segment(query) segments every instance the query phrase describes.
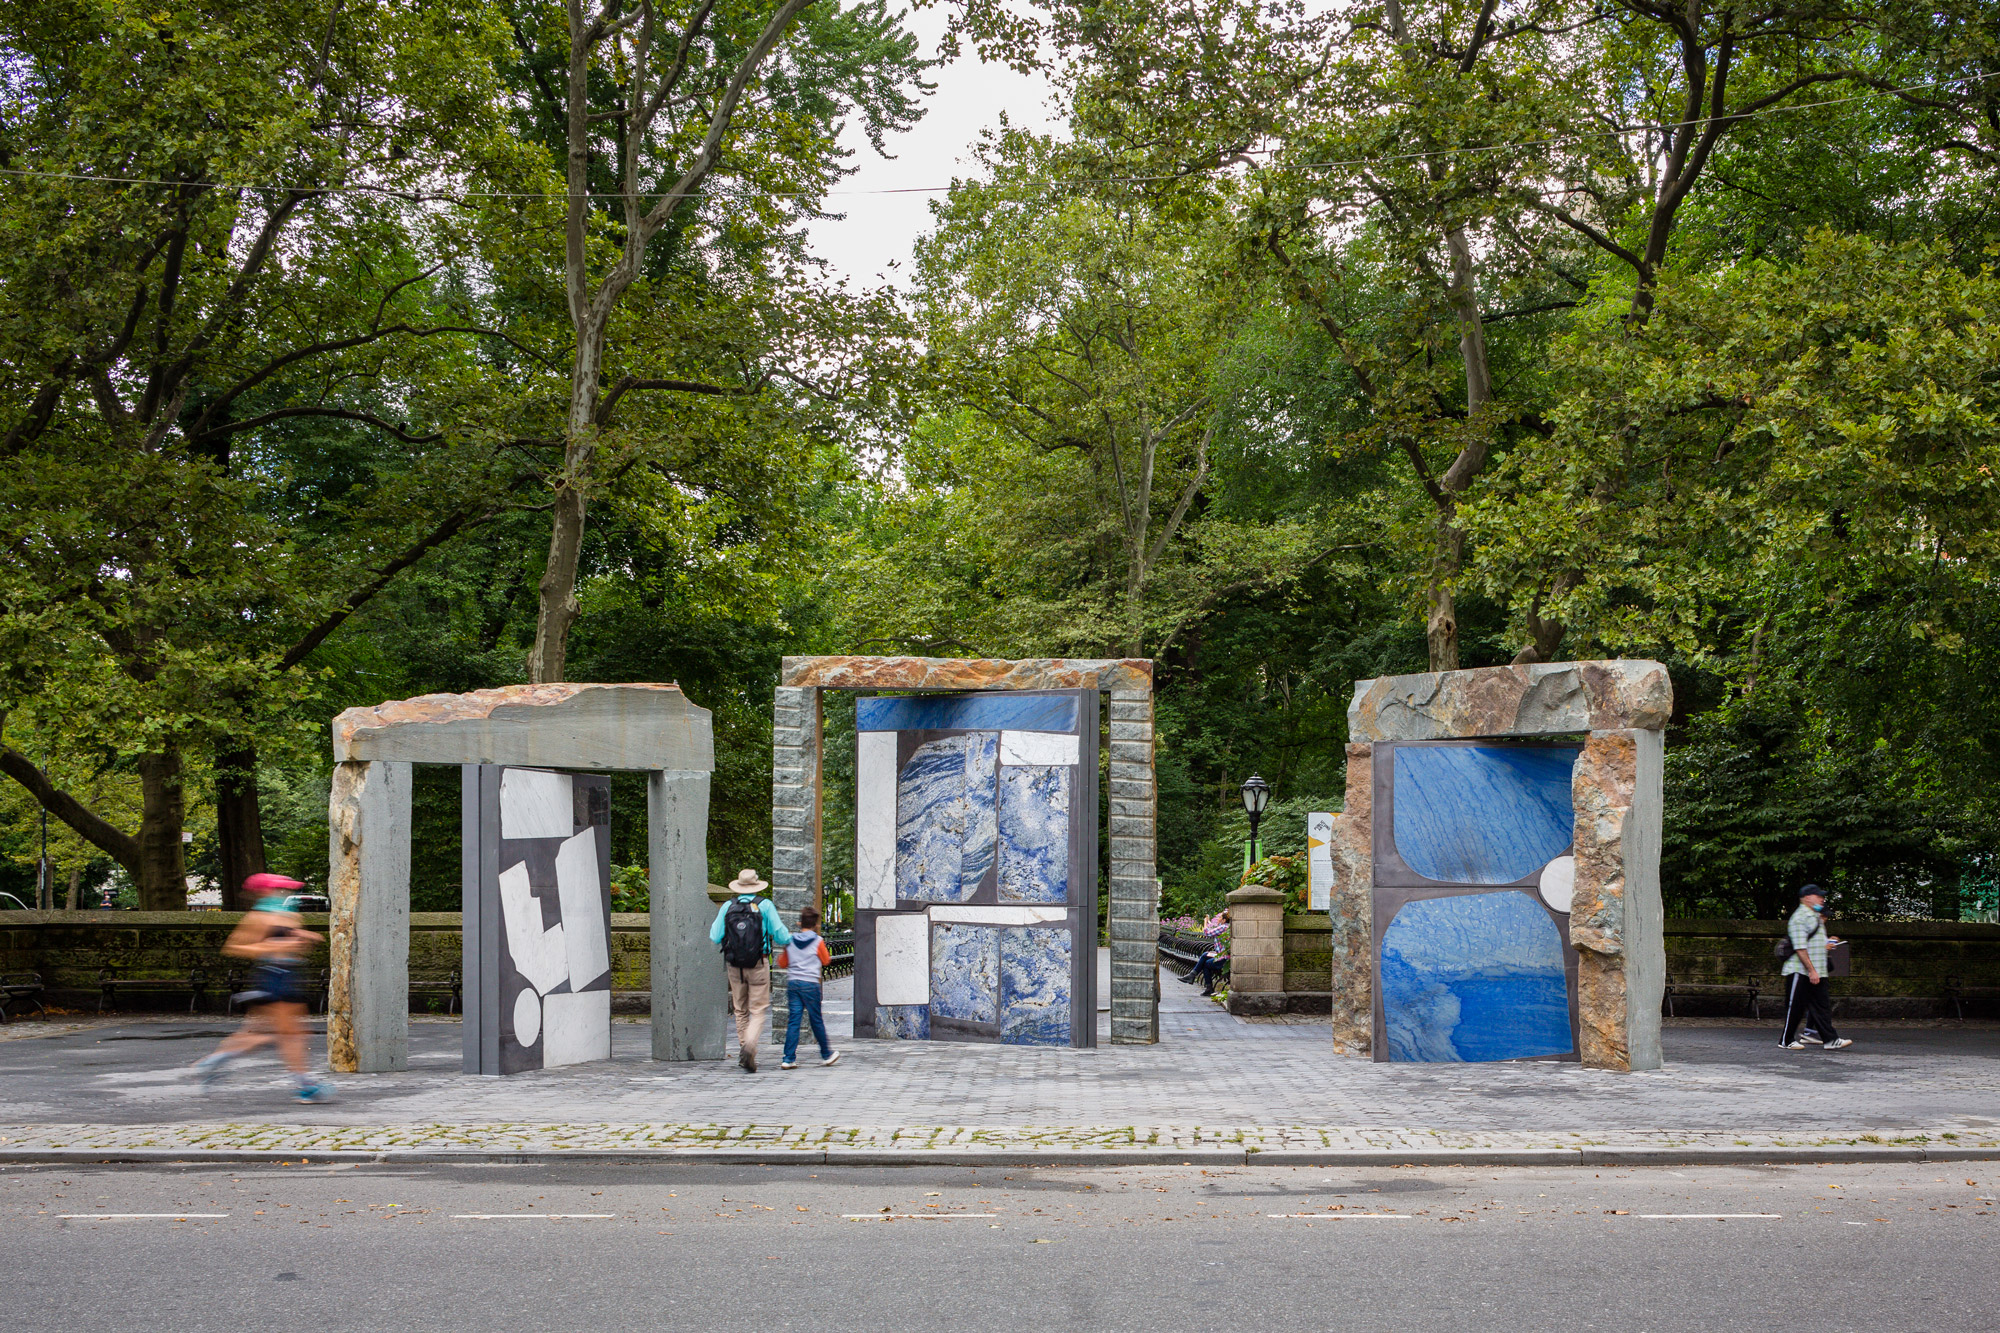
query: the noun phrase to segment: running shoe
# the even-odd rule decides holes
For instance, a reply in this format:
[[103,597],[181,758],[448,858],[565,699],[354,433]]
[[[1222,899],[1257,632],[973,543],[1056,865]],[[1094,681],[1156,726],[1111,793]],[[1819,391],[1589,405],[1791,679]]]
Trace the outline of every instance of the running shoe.
[[1835,1040],[1825,1043],[1824,1048],[1830,1051],[1844,1049],[1854,1044],[1851,1039],[1843,1038],[1836,1038]]
[[829,1066],[838,1062],[841,1057],[841,1052],[835,1050],[820,1061],[822,1066]]
[[781,1062],[780,1067],[783,1070],[791,1070],[796,1068],[797,1064],[795,1060],[786,1060]]
[[1795,1051],[1802,1051],[1807,1049],[1807,1043],[1802,1040],[1794,1040],[1793,1042],[1786,1044],[1785,1049]]
[[324,1103],[333,1100],[334,1090],[332,1084],[325,1082],[316,1082],[299,1086],[294,1095],[298,1101],[304,1103]]

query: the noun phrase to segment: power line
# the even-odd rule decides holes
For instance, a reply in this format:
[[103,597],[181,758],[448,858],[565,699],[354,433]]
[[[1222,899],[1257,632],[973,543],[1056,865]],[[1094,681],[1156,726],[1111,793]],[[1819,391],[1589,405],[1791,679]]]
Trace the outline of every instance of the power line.
[[[1638,122],[1575,134],[1481,146],[1424,150],[1362,158],[1291,164],[1284,169],[1308,171],[1345,170],[1580,143],[1641,132],[1669,132],[1710,123],[1714,120],[1744,121],[1846,104],[1871,98],[1981,82],[2000,76],[1997,71],[1886,89],[1871,89],[1851,96],[1772,106],[1755,112],[1670,122]],[[576,198],[566,191],[429,193],[365,184],[326,186],[228,184],[156,178],[111,176],[0,167],[0,176],[118,185],[186,187],[221,190],[296,192],[309,195],[368,194],[416,203],[563,199]],[[959,183],[945,185],[847,190],[707,190],[690,192],[688,197],[734,199],[865,197],[947,193]],[[1186,178],[1187,172],[1044,179],[1026,182],[1050,187],[1108,184],[1158,183]],[[628,198],[623,192],[585,192],[581,198],[611,200]],[[666,196],[668,191],[645,191],[630,197],[646,201]],[[1275,157],[1281,149],[1248,149],[1242,151]]]

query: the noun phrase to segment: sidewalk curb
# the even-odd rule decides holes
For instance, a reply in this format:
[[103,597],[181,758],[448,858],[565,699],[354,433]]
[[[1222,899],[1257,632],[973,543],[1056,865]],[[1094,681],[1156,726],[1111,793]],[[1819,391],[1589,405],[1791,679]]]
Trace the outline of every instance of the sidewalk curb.
[[1143,1166],[1438,1167],[1745,1165],[1756,1164],[1820,1165],[2000,1160],[2000,1148],[1861,1145],[1814,1147],[1689,1147],[1418,1150],[1350,1149],[1297,1149],[1254,1151],[1236,1148],[1158,1149],[1055,1148],[1036,1149],[710,1148],[608,1149],[512,1149],[446,1148],[290,1150],[135,1148],[0,1149],[0,1166],[82,1164],[323,1164],[402,1165],[612,1163],[682,1166],[805,1165],[837,1167],[1001,1167],[1031,1169]]

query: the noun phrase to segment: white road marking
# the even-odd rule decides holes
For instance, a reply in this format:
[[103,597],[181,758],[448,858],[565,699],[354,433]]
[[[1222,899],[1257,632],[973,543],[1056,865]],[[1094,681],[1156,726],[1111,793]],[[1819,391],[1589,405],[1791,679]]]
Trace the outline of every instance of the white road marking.
[[1643,1219],[1666,1220],[1686,1219],[1705,1220],[1754,1219],[1779,1219],[1784,1215],[1767,1213],[1747,1214],[1691,1213],[1687,1214],[1638,1214],[1634,1216]]
[[1349,1220],[1412,1220],[1413,1215],[1350,1213],[1329,1213],[1268,1214],[1267,1218],[1278,1219]]
[[92,1214],[59,1214],[59,1218],[73,1220],[152,1219],[173,1219],[177,1220],[227,1218],[229,1213],[94,1213]]
[[902,1214],[879,1213],[842,1215],[843,1220],[901,1220],[924,1219],[933,1220],[958,1218],[979,1219],[989,1219],[998,1216],[993,1213],[964,1213],[936,1213]]
[[609,1219],[618,1216],[613,1214],[540,1214],[536,1213],[492,1214],[481,1213],[450,1215],[453,1220],[504,1220],[532,1218],[558,1220],[589,1219]]

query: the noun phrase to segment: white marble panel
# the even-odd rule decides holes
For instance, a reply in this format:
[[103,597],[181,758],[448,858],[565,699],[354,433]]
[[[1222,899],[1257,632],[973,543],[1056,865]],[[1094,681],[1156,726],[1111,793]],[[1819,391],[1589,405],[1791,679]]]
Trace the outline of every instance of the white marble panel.
[[1565,855],[1553,859],[1543,868],[1538,881],[1538,892],[1548,907],[1556,912],[1567,913],[1571,912],[1574,896],[1575,856]]
[[876,1003],[881,1006],[929,1004],[930,949],[929,924],[925,913],[883,915],[875,919],[876,961]]
[[1332,859],[1333,817],[1331,813],[1309,813],[1307,817],[1308,867],[1308,907],[1312,910],[1329,910],[1332,878]]
[[514,1038],[517,1044],[523,1047],[532,1046],[540,1035],[541,1019],[541,1004],[533,988],[518,991],[513,1009]]
[[1025,731],[1001,731],[999,763],[1003,765],[1027,765],[1054,766],[1075,765],[1080,762],[1080,736],[1075,734]]
[[529,769],[506,768],[501,774],[500,799],[501,837],[508,839],[570,837],[574,830],[573,786],[570,774]]
[[572,988],[587,986],[609,970],[608,943],[608,923],[605,917],[600,878],[596,829],[591,827],[567,840],[558,850],[555,865],[567,960],[568,977]]
[[930,910],[930,918],[936,922],[1016,926],[1064,922],[1069,910],[1063,906],[938,906]]
[[562,924],[543,930],[540,902],[532,893],[527,867],[524,861],[502,871],[498,878],[508,949],[516,969],[538,993],[544,994],[566,979],[567,965]]
[[893,732],[863,732],[858,735],[856,786],[856,903],[858,908],[886,910],[896,907],[895,862],[897,823],[897,735]]
[[610,991],[601,990],[581,993],[567,993],[545,996],[543,1002],[543,1066],[547,1068],[589,1061],[610,1059]]

